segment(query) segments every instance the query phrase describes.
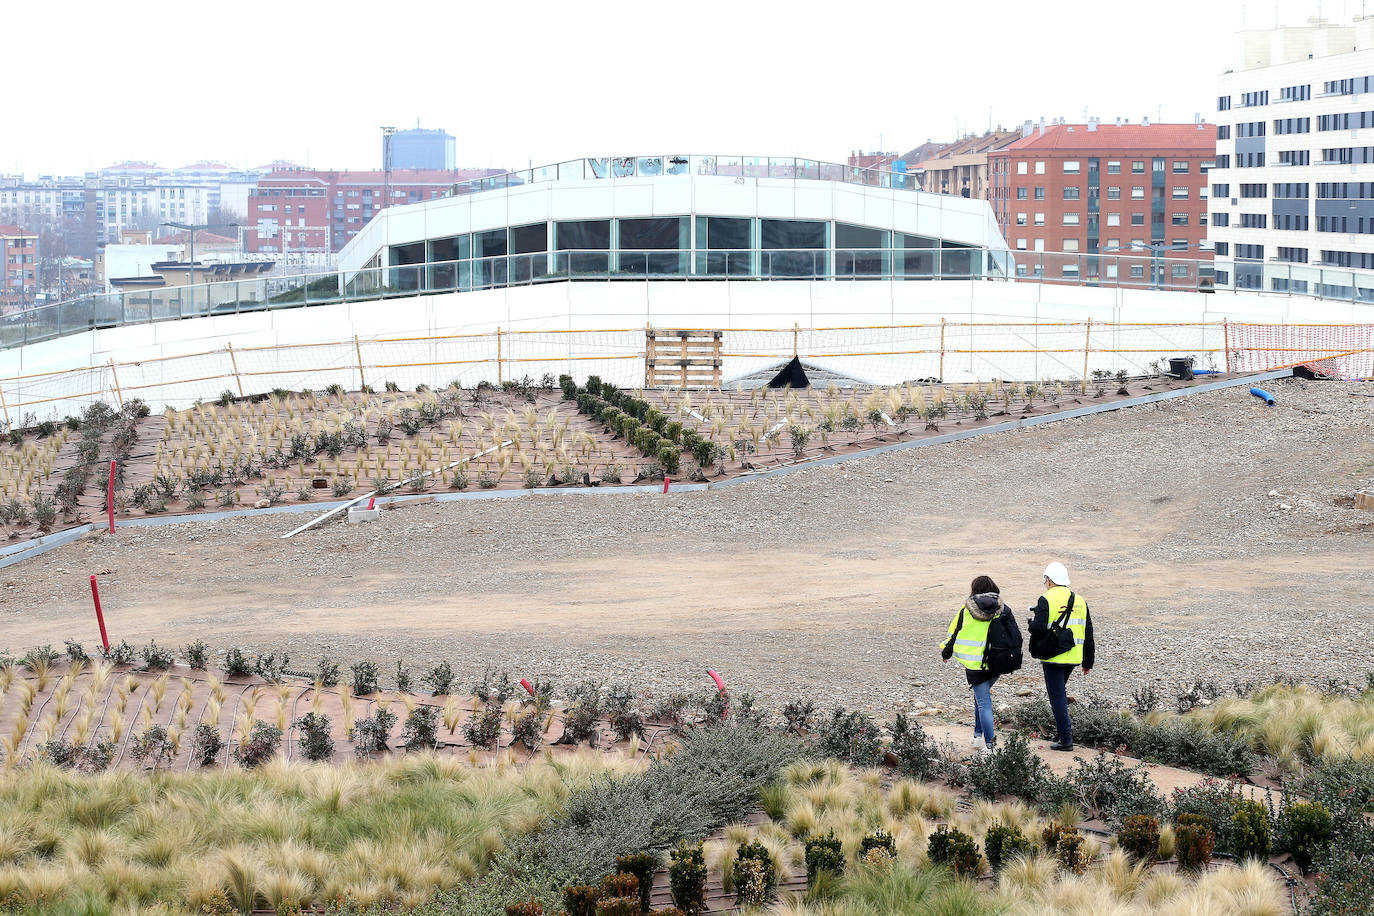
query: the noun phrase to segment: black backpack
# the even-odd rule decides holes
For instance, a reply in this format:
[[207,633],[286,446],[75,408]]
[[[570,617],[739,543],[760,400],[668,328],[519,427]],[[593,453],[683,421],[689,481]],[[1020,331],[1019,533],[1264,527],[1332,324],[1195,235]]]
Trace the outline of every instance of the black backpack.
[[984,659],[984,664],[990,673],[999,675],[1013,672],[1020,669],[1023,663],[1022,636],[1010,612],[1005,610],[989,623]]
[[[989,623],[983,657],[983,664],[989,673],[998,675],[1010,673],[1020,669],[1023,661],[1022,644],[1022,636],[1010,612],[1005,609]],[[965,609],[961,608],[954,634],[948,639],[945,649],[951,649],[963,625]]]

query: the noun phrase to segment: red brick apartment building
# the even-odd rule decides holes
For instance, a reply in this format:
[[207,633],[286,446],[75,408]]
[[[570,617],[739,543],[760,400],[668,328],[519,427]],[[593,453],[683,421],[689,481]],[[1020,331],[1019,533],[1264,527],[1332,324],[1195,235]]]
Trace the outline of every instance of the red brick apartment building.
[[989,199],[1009,247],[1032,254],[1016,257],[1016,274],[1053,280],[1128,285],[1164,285],[1194,288],[1209,271],[1186,263],[1168,264],[1169,259],[1211,260],[1212,252],[1205,242],[1207,231],[1207,172],[1215,163],[1216,128],[1211,124],[1104,125],[1094,120],[1086,124],[1054,124],[1023,128],[1023,136],[1006,147],[989,153]]
[[38,236],[17,226],[0,224],[0,307],[7,311],[24,306],[33,302],[38,292]]
[[[388,185],[384,171],[347,171],[281,170],[262,177],[248,196],[244,251],[271,253],[340,250],[383,207]],[[389,183],[390,205],[410,204],[443,196],[455,182],[502,173],[501,169],[428,170],[392,170]]]

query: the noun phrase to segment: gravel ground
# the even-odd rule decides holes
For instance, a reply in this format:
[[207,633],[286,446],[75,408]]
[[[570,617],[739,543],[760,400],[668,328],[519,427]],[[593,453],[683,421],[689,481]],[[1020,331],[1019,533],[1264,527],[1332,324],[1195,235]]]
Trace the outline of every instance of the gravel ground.
[[[202,636],[215,647],[286,648],[303,669],[323,652],[341,660],[402,658],[414,670],[445,657],[467,679],[492,666],[569,685],[584,676],[623,681],[653,691],[702,688],[708,666],[774,705],[797,695],[884,712],[903,705],[962,713],[969,700],[960,671],[940,664],[937,646],[973,575],[990,573],[1024,621],[1046,561],[1062,559],[1093,611],[1099,644],[1097,669],[1075,689],[1123,699],[1145,682],[1167,694],[1183,679],[1243,680],[1277,674],[1360,679],[1374,667],[1367,622],[1374,600],[1374,513],[1353,509],[1352,493],[1374,477],[1374,384],[1290,381],[1270,384],[1279,404],[1268,409],[1240,388],[905,453],[896,453],[707,493],[606,497],[549,496],[495,501],[411,505],[364,527],[333,524],[284,542],[276,537],[302,520],[290,515],[98,534],[0,573],[0,647],[97,640],[86,577],[97,572],[113,638],[178,645]],[[1042,692],[1037,668],[1006,678],[999,695]]]

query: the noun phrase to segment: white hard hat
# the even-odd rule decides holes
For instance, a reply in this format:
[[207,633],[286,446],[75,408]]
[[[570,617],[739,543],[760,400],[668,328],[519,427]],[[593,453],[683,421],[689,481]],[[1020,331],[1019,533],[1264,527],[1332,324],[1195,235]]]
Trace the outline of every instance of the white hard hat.
[[1061,586],[1070,586],[1069,572],[1063,564],[1058,562],[1051,562],[1046,568],[1044,572],[1044,576],[1054,583]]

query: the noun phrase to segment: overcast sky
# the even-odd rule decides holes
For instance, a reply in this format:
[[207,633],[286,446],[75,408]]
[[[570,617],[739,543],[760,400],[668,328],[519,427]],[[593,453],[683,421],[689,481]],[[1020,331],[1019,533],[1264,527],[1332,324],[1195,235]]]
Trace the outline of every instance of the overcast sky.
[[378,168],[381,125],[442,127],[456,136],[459,165],[521,167],[583,156],[696,153],[803,156],[840,161],[853,149],[908,149],[924,141],[1042,117],[1192,120],[1196,112],[1212,120],[1217,74],[1230,65],[1233,34],[1241,28],[1300,23],[1317,12],[1347,22],[1362,12],[1361,0],[1150,0],[1144,3],[1068,0],[756,2],[752,0],[523,3],[248,0],[178,4],[99,0],[60,0],[4,5],[5,84],[0,172],[73,173],[135,158],[171,167],[206,158],[246,167],[283,158],[322,168]]

